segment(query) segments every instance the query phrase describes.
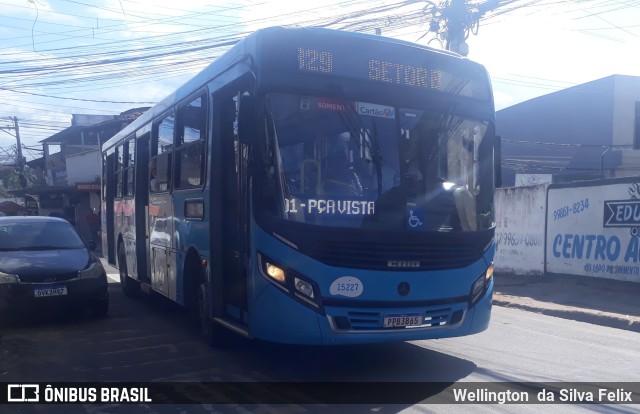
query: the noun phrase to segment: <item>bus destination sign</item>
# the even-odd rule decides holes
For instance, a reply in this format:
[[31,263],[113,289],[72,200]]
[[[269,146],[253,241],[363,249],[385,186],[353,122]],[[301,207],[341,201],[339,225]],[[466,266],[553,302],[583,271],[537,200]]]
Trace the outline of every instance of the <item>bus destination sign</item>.
[[479,80],[464,76],[456,76],[439,68],[431,68],[426,65],[413,63],[420,59],[412,59],[410,63],[402,60],[407,59],[379,59],[362,56],[361,52],[356,51],[348,54],[332,51],[298,47],[297,52],[298,70],[315,73],[354,77],[380,82],[418,88],[423,88],[462,95],[478,99],[489,99],[488,85],[484,85]]

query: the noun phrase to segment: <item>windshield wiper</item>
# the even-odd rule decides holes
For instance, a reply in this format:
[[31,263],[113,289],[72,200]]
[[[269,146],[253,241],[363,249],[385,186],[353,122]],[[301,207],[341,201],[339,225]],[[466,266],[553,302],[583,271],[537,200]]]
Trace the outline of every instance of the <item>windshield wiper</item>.
[[379,197],[382,193],[382,163],[383,157],[381,153],[380,148],[378,137],[377,125],[375,119],[371,122],[373,122],[373,127],[371,133],[371,138],[374,148],[372,154],[372,160],[376,169],[377,182],[378,192]]
[[277,179],[280,185],[275,188],[276,195],[282,204],[283,200],[291,198],[291,191],[282,168],[281,162],[278,161],[278,155],[280,151],[276,123],[270,100],[268,98],[265,102],[265,121],[267,130],[266,132],[265,151],[261,151],[262,155],[262,165],[267,167],[265,173],[271,178],[273,178],[269,172],[270,165],[277,173]]
[[[450,135],[452,128],[453,122],[456,117],[455,112],[458,106],[457,102],[451,102],[447,107],[446,111],[441,114],[436,131],[436,137],[438,140],[437,145],[434,146],[432,150],[432,154],[428,154],[429,157],[434,156],[439,152],[442,144],[440,141],[440,136],[444,134]],[[459,119],[458,126],[461,122]]]

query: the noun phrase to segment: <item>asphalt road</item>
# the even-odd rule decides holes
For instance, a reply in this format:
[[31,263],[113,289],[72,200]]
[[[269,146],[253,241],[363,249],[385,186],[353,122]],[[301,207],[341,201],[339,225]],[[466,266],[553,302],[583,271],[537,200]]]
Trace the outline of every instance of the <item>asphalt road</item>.
[[[212,349],[202,343],[197,335],[187,326],[185,312],[159,298],[150,297],[134,300],[123,297],[116,282],[110,284],[112,304],[109,318],[96,320],[89,314],[63,315],[42,315],[40,319],[26,323],[4,325],[0,339],[0,382],[59,381],[268,381],[411,382],[439,382],[532,381],[537,382],[560,381],[615,382],[638,381],[640,369],[640,336],[634,332],[537,314],[517,309],[495,307],[490,330],[474,336],[431,341],[351,347],[326,348],[285,346],[251,342],[240,338],[228,349]],[[0,412],[42,413],[69,412],[96,413],[288,412],[355,412],[386,413],[409,412],[458,412],[475,407],[473,412],[508,410],[509,406],[488,405],[472,406],[448,405],[380,404],[365,406],[316,405],[308,406],[286,404],[287,396],[297,390],[284,388],[282,404],[240,405],[132,405],[18,406],[0,407]],[[610,411],[610,406],[584,406],[544,406],[549,412],[573,412],[577,409]],[[538,412],[541,406],[518,406],[518,412]],[[612,408],[617,412],[630,412],[630,406],[619,405]]]

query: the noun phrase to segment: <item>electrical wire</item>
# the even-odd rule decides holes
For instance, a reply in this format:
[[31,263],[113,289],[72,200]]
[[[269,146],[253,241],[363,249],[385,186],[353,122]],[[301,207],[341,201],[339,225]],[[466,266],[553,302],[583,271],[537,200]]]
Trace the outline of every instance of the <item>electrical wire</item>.
[[[112,91],[125,90],[130,86],[183,78],[192,75],[253,30],[248,28],[277,24],[287,19],[303,26],[317,26],[372,33],[377,29],[383,29],[386,34],[400,33],[422,38],[429,29],[429,13],[434,13],[447,2],[434,3],[399,0],[386,3],[368,0],[350,2],[340,1],[276,15],[277,10],[256,18],[245,19],[244,26],[227,20],[232,14],[247,13],[267,3],[236,3],[208,6],[200,12],[172,7],[154,6],[153,13],[135,12],[141,1],[123,1],[116,7],[97,6],[79,1],[64,1],[84,7],[80,13],[69,14],[42,10],[37,24],[62,30],[37,30],[31,32],[39,36],[38,52],[46,56],[24,53],[16,58],[0,60],[0,74],[4,93],[26,94],[40,98],[56,98],[49,108],[67,108],[55,102],[63,100],[104,104],[103,110],[119,104],[146,104],[154,101],[109,99],[91,99],[85,94],[106,89]],[[536,14],[554,7],[563,6],[570,10],[585,9],[595,15],[617,7],[613,1],[578,0],[509,0],[496,2],[499,6],[478,19],[485,26],[514,11]],[[531,88],[556,90],[564,88],[563,84],[549,79],[524,79],[512,76],[494,78],[494,82]],[[45,16],[74,16],[78,19],[96,20],[95,28],[48,21]],[[151,29],[161,25],[178,25],[192,29],[169,33],[149,35]],[[92,40],[83,45],[42,48],[45,44],[58,45],[65,39]],[[131,40],[126,44],[112,36],[121,34],[126,27]],[[96,18],[92,10],[113,13],[113,16]],[[467,2],[478,11],[487,2]],[[1,50],[14,51],[17,45],[8,46],[5,38]],[[88,35],[88,29],[94,30],[98,37]],[[471,30],[477,30],[479,22]]]

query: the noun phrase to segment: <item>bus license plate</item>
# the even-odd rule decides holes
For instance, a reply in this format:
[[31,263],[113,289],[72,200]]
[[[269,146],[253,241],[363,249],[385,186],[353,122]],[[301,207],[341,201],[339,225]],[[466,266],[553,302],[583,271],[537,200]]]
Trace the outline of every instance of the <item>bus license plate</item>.
[[34,289],[34,297],[47,297],[54,296],[67,295],[67,290],[66,286],[53,286],[51,287]]
[[422,315],[418,313],[409,313],[407,314],[389,314],[385,315],[383,323],[383,328],[392,328],[412,326],[421,326],[423,321]]

